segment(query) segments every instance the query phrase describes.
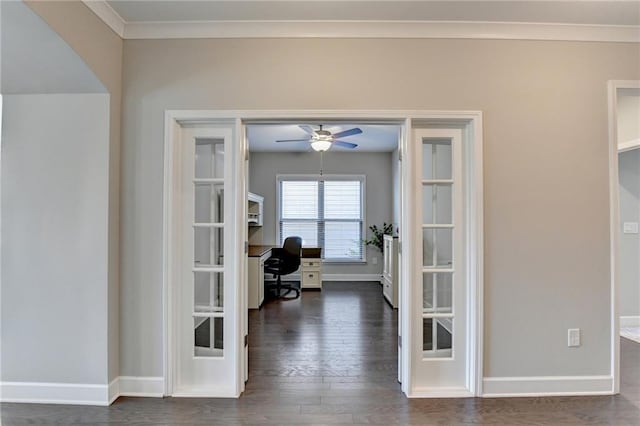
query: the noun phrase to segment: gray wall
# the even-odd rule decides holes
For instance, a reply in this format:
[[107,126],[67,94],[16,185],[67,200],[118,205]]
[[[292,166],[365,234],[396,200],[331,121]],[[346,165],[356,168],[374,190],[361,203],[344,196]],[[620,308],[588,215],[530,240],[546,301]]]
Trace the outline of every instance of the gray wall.
[[[637,44],[539,41],[400,39],[203,39],[195,40],[126,40],[124,50],[121,313],[122,375],[162,376],[162,205],[164,114],[165,109],[368,109],[483,110],[484,116],[485,245],[484,372],[487,377],[513,376],[600,375],[610,372],[610,333],[609,242],[607,120],[607,79],[640,79],[640,53]],[[581,327],[584,344],[578,348],[566,347],[567,328]],[[331,57],[332,61],[305,61],[311,51],[315,57]]]
[[109,202],[108,245],[109,267],[108,271],[109,291],[108,297],[109,315],[109,379],[112,380],[119,375],[120,339],[119,333],[120,279],[120,208],[121,110],[123,58],[123,40],[81,1],[33,1],[25,0],[24,3],[42,18],[81,58],[105,87],[110,95],[109,112],[109,185],[108,190]]
[[75,94],[71,95],[11,95],[3,97],[1,186],[2,200],[1,329],[1,381],[106,384],[108,379],[107,274],[108,202],[109,96],[105,94]]
[[[367,239],[371,236],[368,226],[375,224],[379,226],[384,222],[389,223],[392,219],[392,186],[390,153],[354,152],[333,152],[329,151],[324,154],[324,174],[357,174],[366,176],[366,210],[365,208]],[[264,244],[277,244],[276,227],[277,204],[276,193],[276,175],[281,174],[319,174],[320,155],[316,152],[279,153],[251,152],[249,165],[250,169],[249,186],[251,192],[264,196],[264,224],[262,230],[262,239]],[[367,263],[342,265],[326,263],[323,267],[323,274],[382,274],[382,255],[375,247],[367,246]],[[374,256],[379,264],[372,264]]]
[[[620,316],[640,316],[640,234],[625,234],[621,232],[619,238],[620,296]],[[640,222],[640,149],[619,154],[620,212],[621,227],[624,222]]]

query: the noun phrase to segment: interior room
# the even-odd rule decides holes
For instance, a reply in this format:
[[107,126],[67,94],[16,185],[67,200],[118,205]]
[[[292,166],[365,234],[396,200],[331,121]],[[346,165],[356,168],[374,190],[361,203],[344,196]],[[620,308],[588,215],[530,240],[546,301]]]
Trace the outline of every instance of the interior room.
[[638,193],[640,178],[640,4],[635,1],[426,1],[346,0],[70,1],[0,1],[0,424],[545,424],[640,424],[640,262]]
[[[400,126],[390,124],[307,121],[303,123],[287,122],[280,124],[249,124],[246,129],[249,152],[248,234],[249,380],[265,380],[259,374],[281,368],[283,375],[307,374],[311,371],[353,371],[384,362],[387,386],[397,388],[397,355],[396,351],[398,291],[397,252],[389,253],[365,241],[374,239],[370,226],[386,226],[391,242],[399,226],[399,164],[398,155]],[[301,236],[302,242],[300,265],[282,276],[282,281],[302,291],[285,292],[279,297],[273,275],[265,270],[273,256],[272,249],[281,246],[289,236]],[[384,291],[385,256],[390,263],[395,255],[396,274],[386,282],[388,291]],[[271,355],[274,347],[279,347],[279,353],[290,361],[274,366]],[[389,354],[372,362],[368,353]],[[379,336],[365,344],[365,336]],[[316,139],[326,138],[324,145]]]

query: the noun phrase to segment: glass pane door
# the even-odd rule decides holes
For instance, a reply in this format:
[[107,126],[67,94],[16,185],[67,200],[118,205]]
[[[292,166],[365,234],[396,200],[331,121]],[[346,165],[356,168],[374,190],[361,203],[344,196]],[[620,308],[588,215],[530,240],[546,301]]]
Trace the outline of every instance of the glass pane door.
[[180,248],[182,255],[180,288],[176,290],[179,310],[175,314],[177,321],[177,372],[174,396],[235,396],[237,381],[235,363],[233,324],[234,315],[233,256],[233,204],[234,189],[231,180],[233,164],[229,154],[232,149],[232,130],[223,128],[185,128],[182,133],[181,152],[180,218],[182,233]]

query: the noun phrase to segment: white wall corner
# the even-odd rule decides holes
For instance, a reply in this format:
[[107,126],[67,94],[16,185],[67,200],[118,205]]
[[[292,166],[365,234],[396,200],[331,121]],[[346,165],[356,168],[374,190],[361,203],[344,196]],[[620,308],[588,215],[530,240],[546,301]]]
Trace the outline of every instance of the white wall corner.
[[86,384],[52,383],[30,382],[0,382],[0,402],[7,402],[53,404],[87,405],[106,406],[110,404],[110,385]]
[[485,377],[483,381],[483,392],[482,397],[516,397],[549,396],[569,396],[592,395],[608,395],[613,394],[613,376],[542,376],[540,377]]
[[640,316],[620,316],[620,328],[627,327],[640,327]]
[[164,377],[149,377],[127,376],[121,376],[118,378],[119,396],[155,397],[164,397]]
[[120,396],[119,381],[119,376],[109,383],[108,392],[108,405],[110,405]]

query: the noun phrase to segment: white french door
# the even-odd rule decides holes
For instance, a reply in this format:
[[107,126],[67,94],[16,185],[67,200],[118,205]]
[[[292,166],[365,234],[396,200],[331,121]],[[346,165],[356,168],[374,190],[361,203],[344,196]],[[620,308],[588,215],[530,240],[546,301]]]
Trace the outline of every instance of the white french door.
[[464,198],[462,130],[458,129],[413,129],[413,148],[416,209],[414,218],[417,240],[413,246],[417,267],[413,290],[416,331],[414,335],[412,387],[418,396],[462,396],[474,394],[469,386],[467,337],[468,325],[465,232],[465,205]]
[[233,396],[237,395],[236,384],[235,316],[236,308],[234,249],[235,235],[233,153],[233,133],[231,128],[182,128],[181,130],[179,173],[180,180],[179,199],[180,247],[181,257],[179,277],[175,290],[176,356],[176,370],[173,396]]

